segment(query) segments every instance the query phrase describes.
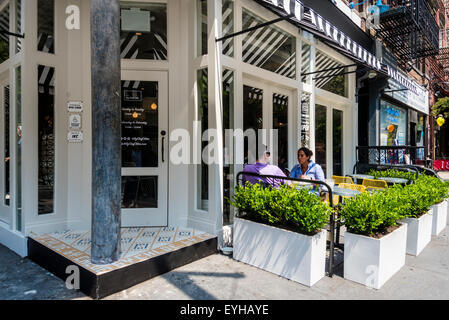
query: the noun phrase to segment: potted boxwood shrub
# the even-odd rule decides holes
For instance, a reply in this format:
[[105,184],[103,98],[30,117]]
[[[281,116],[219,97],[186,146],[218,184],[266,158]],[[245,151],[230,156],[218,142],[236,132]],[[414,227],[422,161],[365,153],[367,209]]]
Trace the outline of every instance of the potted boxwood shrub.
[[433,204],[432,208],[433,212],[432,235],[437,236],[446,228],[448,216],[448,207],[447,209],[448,202],[444,200],[448,197],[448,184],[439,179],[435,177],[427,176],[423,176],[420,180],[425,184],[433,198]]
[[308,286],[312,286],[325,276],[325,270],[327,231],[323,229],[327,222],[331,213],[331,208],[321,201],[319,197],[305,188],[299,190],[289,186],[282,186],[278,189],[264,188],[261,184],[252,185],[248,183],[246,185],[237,187],[230,203],[238,209],[239,213],[234,221],[233,258],[239,261],[246,263]]
[[431,194],[422,179],[418,179],[415,184],[404,187],[396,187],[398,190],[400,208],[403,219],[401,221],[407,224],[407,242],[406,253],[417,257],[422,251],[431,241],[433,214],[433,210],[431,210],[433,203],[433,198]]
[[344,236],[344,278],[363,284],[368,287],[379,289],[389,279],[405,265],[407,230],[407,224],[402,224],[397,221],[401,218],[398,201],[397,188],[390,192],[370,193],[364,193],[354,198],[347,200],[341,209],[340,215],[343,223],[347,229]]
[[393,169],[381,170],[374,170],[372,169],[368,174],[372,176],[376,179],[380,177],[400,178],[409,180],[409,183],[413,183],[417,178],[417,174],[413,172],[409,172],[401,171]]

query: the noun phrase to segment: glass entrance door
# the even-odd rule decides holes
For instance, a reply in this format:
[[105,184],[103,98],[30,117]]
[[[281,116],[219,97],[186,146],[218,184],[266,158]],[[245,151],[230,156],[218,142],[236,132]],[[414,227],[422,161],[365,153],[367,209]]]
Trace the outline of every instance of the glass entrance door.
[[332,175],[336,175],[340,176],[344,175],[343,156],[343,110],[319,104],[315,104],[315,162],[322,167],[326,177],[330,178]]
[[13,136],[10,131],[11,125],[10,93],[9,84],[3,83],[0,86],[0,128],[1,132],[0,137],[0,158],[3,163],[1,167],[0,178],[1,183],[0,188],[0,221],[9,225],[10,225],[12,221],[11,198],[11,174],[12,154],[11,149]]
[[122,71],[122,103],[121,107],[122,113],[122,227],[153,226],[168,226],[168,218],[167,194],[168,186],[168,138],[168,78],[165,72]]

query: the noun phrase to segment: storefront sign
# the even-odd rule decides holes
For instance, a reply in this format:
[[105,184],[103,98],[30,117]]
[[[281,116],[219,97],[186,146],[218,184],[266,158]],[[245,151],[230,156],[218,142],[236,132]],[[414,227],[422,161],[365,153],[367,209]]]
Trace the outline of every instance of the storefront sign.
[[68,104],[68,112],[75,113],[82,112],[83,110],[83,102],[79,101],[69,101]]
[[358,59],[363,61],[373,68],[379,70],[383,69],[380,60],[375,56],[366,50],[360,45],[349,37],[328,21],[322,17],[312,9],[304,6],[302,2],[296,0],[293,7],[290,0],[262,0],[262,1],[283,9],[284,12],[288,15],[294,14],[295,19],[299,22],[306,23],[308,27],[312,27],[326,38],[339,46],[344,51]]
[[425,89],[409,78],[404,74],[397,69],[387,66],[389,77],[390,75],[389,84],[389,89],[385,90],[385,94],[405,104],[418,111],[427,115],[429,114],[429,92]]

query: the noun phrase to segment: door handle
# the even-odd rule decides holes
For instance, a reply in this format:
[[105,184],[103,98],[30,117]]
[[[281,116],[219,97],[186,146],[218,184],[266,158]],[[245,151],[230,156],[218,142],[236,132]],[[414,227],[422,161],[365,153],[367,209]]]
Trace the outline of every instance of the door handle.
[[162,163],[166,162],[165,161],[165,141],[166,131],[162,131],[161,133],[162,137]]

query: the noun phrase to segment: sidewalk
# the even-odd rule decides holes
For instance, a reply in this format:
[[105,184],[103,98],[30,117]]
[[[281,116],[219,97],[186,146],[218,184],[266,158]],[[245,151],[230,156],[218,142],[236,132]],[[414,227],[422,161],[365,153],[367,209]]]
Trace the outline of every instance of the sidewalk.
[[[284,279],[272,274],[239,262],[219,253],[190,264],[108,297],[104,300],[190,300],[289,300],[316,299],[320,300],[349,299],[390,299],[394,300],[423,299],[449,299],[449,226],[437,237],[433,237],[432,241],[418,257],[407,256],[405,266],[379,290],[373,290],[344,279],[342,265],[338,267],[333,278],[325,277],[312,288]],[[0,246],[0,299],[15,299],[19,300],[38,299],[47,300],[90,299],[81,293],[66,289],[64,282],[50,274],[27,259],[22,259],[4,247]]]

